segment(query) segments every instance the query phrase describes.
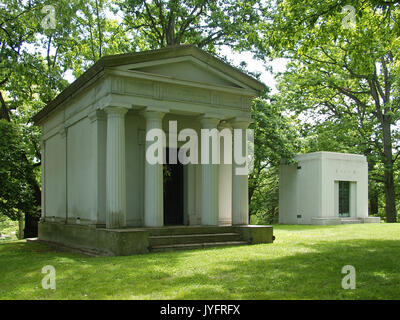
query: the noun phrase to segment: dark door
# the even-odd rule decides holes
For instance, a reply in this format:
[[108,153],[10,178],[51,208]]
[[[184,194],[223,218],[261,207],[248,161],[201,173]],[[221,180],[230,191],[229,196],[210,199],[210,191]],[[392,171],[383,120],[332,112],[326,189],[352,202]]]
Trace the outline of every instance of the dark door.
[[339,217],[349,217],[350,215],[350,185],[349,181],[339,181]]
[[169,164],[169,149],[165,149],[166,155],[167,164],[164,164],[163,170],[164,182],[164,225],[183,225],[184,221],[183,216],[183,165],[179,162],[176,164]]

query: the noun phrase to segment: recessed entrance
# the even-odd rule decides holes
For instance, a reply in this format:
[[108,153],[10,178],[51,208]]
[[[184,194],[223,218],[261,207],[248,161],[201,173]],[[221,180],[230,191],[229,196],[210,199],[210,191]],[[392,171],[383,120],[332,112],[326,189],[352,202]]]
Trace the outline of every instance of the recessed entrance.
[[348,181],[339,181],[339,217],[350,217],[350,182]]
[[164,225],[184,225],[183,208],[183,190],[184,178],[183,180],[184,172],[182,163],[173,164],[169,164],[169,148],[166,148],[165,151],[167,163],[163,165],[164,195]]

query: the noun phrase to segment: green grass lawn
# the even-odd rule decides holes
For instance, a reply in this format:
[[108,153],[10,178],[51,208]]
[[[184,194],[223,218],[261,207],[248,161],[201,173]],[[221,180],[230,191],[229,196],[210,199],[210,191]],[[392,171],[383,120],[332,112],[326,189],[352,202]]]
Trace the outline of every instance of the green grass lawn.
[[5,238],[1,237],[0,238],[0,243],[3,241],[15,240],[19,239],[17,238],[18,230],[18,221],[13,221],[7,217],[3,215],[0,215],[0,235],[2,235],[6,236]]
[[[323,226],[275,226],[276,242],[270,244],[151,254],[122,257],[88,257],[77,254],[58,252],[44,245],[19,241],[0,244],[0,299],[7,299],[400,299],[400,224],[361,224],[355,225]],[[344,265],[354,265],[357,273],[355,290],[344,290],[341,286],[342,277],[341,270]],[[46,265],[53,265],[56,270],[56,290],[43,290],[41,284],[43,276],[41,269]]]

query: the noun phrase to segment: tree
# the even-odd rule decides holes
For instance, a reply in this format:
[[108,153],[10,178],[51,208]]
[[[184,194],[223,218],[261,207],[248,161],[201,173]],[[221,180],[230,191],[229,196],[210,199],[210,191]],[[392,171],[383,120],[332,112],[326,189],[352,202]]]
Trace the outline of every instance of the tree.
[[40,189],[36,189],[36,181],[39,170],[32,171],[31,165],[27,160],[23,135],[18,126],[4,119],[0,119],[0,186],[0,211],[15,221],[19,218],[21,211],[33,217],[37,217],[40,210],[40,204],[37,204],[36,198],[40,196]]
[[[328,1],[324,2],[283,0],[278,2],[275,12],[268,11],[266,14],[270,20],[263,25],[264,33],[269,35],[268,42],[264,41],[260,46],[261,50],[274,56],[281,56],[292,59],[287,72],[283,78],[280,90],[291,108],[306,114],[320,115],[314,121],[322,121],[327,117],[348,128],[351,123],[359,132],[358,144],[368,154],[370,149],[376,154],[384,169],[385,206],[387,222],[396,222],[396,203],[394,179],[394,163],[399,155],[392,152],[398,149],[398,140],[392,140],[399,135],[396,130],[399,117],[399,70],[398,19],[400,12],[397,7],[381,1],[361,2],[355,1],[353,5],[357,14],[356,24],[353,28],[343,23],[342,5],[348,4],[341,1]],[[378,6],[386,5],[383,9]]]
[[[38,208],[41,204],[40,179],[39,169],[41,164],[40,145],[40,129],[32,124],[30,118],[69,84],[63,78],[65,71],[72,70],[78,77],[88,64],[95,62],[103,52],[113,52],[118,44],[125,43],[126,37],[120,37],[109,45],[102,43],[111,37],[108,32],[119,28],[113,20],[104,21],[102,12],[104,3],[99,0],[44,1],[40,0],[30,1],[5,0],[0,7],[0,119],[9,122],[9,127],[2,123],[4,132],[17,135],[20,139],[2,140],[2,147],[16,148],[25,154],[14,159],[16,167],[25,172],[9,172],[10,184],[5,184],[0,193],[8,204],[3,203],[1,213],[17,218],[11,213],[17,210],[23,210],[25,214],[25,237],[37,237]],[[56,13],[55,25],[48,28],[42,23],[48,11],[43,10],[46,5],[53,5]],[[9,164],[6,149],[2,148],[0,161]],[[99,32],[88,41],[85,36],[94,28]],[[97,8],[95,12],[88,10],[95,1]],[[31,198],[26,193],[29,189],[31,193]],[[11,170],[11,165],[3,167]],[[90,16],[91,19],[82,19]],[[10,190],[16,193],[11,195]],[[12,211],[11,204],[15,206]]]
[[281,159],[285,159],[289,161],[293,160],[294,155],[300,151],[300,142],[298,138],[298,133],[296,120],[284,114],[282,101],[274,97],[270,97],[266,94],[262,97],[257,99],[253,102],[252,111],[254,122],[251,127],[254,131],[254,170],[249,176],[249,214],[257,217],[257,222],[266,223],[271,223],[275,222],[279,212],[278,203],[279,197],[278,174],[278,170]]
[[237,46],[244,42],[250,37],[256,38],[256,30],[254,26],[260,19],[260,13],[259,9],[261,0],[254,0],[241,2],[230,0],[187,0],[183,1],[171,0],[166,1],[160,0],[149,1],[141,0],[115,0],[116,5],[114,11],[122,11],[127,32],[132,32],[136,38],[143,39],[142,48],[154,49],[172,45],[191,44],[213,51],[216,46],[221,45]]
[[[3,170],[1,178],[5,179],[2,185],[2,211],[14,219],[12,204],[18,209],[24,208],[27,213],[25,217],[25,233],[26,237],[36,236],[38,219],[35,208],[40,207],[40,186],[36,176],[36,165],[27,154],[24,149],[20,148],[20,139],[11,139],[11,133],[19,133],[11,123],[16,119],[15,114],[23,114],[26,106],[22,106],[34,93],[30,84],[35,80],[31,73],[40,64],[33,55],[28,53],[26,45],[32,45],[35,41],[35,31],[38,27],[37,9],[44,3],[40,1],[31,1],[27,3],[22,1],[8,1],[3,3],[0,10],[0,111],[1,130],[4,135],[2,143],[1,161],[5,168],[9,168],[10,181],[6,180],[7,176]],[[17,172],[13,172],[13,167],[8,163],[11,159],[16,161]],[[30,150],[36,149],[34,138]],[[30,202],[23,201],[25,197]],[[23,19],[25,23],[18,23]],[[7,154],[7,147],[11,149]],[[4,121],[10,123],[5,125]],[[30,207],[26,206],[30,203]]]

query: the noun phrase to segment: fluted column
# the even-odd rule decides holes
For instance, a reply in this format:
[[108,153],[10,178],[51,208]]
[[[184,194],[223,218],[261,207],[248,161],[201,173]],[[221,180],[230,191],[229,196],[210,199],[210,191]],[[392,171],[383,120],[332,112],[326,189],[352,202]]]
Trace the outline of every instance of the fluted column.
[[[144,199],[145,197],[144,206],[144,223],[146,227],[159,227],[164,225],[163,191],[163,163],[150,163],[146,155],[145,166],[145,182]],[[146,133],[153,129],[162,129],[162,119],[165,113],[157,111],[147,111],[143,113],[146,120]],[[149,150],[149,146],[155,142],[146,140],[146,150]],[[159,155],[162,160],[163,156]],[[163,148],[160,152],[164,152]]]
[[[242,164],[237,163],[237,157],[235,157],[235,152],[239,154],[239,150],[243,158],[247,155],[247,141],[246,130],[251,121],[249,120],[243,121],[232,121],[231,124],[234,131],[233,134],[234,139],[233,143],[232,180],[232,225],[246,225],[249,223],[248,200],[248,175],[243,173],[246,169],[246,163]],[[237,130],[241,130],[241,138],[238,142]]]
[[46,217],[45,198],[45,190],[46,186],[45,173],[45,158],[46,160],[45,147],[46,143],[44,139],[42,139],[40,145],[41,149],[41,169],[42,167],[41,174],[41,182],[42,186],[41,191],[41,216],[40,220],[44,221]]
[[232,128],[229,123],[225,122],[219,124],[220,136],[220,153],[219,176],[219,225],[232,225]]
[[[219,170],[218,172],[219,164],[217,163],[213,163],[213,155],[219,162],[219,139],[217,125],[218,127],[219,119],[211,118],[202,118],[201,121],[202,126],[201,145],[201,164],[202,176],[201,199],[201,225],[218,225],[219,213]],[[207,136],[203,133],[204,128],[206,132],[210,132],[212,135],[212,131],[208,131],[206,130],[214,130],[214,142],[211,135]],[[207,163],[204,162],[206,153],[208,153]],[[217,130],[217,139],[215,139],[215,130]]]
[[106,168],[106,228],[121,228],[126,226],[126,182],[125,159],[125,115],[128,109],[117,107],[108,107],[104,110],[107,114],[107,145]]

